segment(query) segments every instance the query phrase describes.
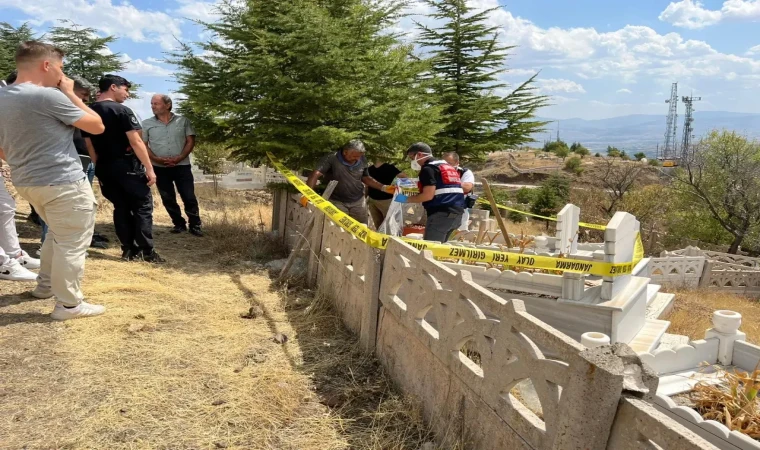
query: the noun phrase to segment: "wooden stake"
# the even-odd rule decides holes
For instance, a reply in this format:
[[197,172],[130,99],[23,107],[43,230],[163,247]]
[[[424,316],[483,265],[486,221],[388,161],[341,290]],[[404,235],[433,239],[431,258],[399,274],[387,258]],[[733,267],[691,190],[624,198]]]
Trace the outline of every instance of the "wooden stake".
[[[283,280],[289,271],[301,249],[308,243],[308,236],[310,235],[315,223],[316,211],[313,216],[307,221],[304,231],[297,242],[276,281],[278,283]],[[338,181],[334,180],[329,182],[322,197],[328,201],[338,183]]]
[[485,193],[489,201],[493,213],[496,217],[497,223],[504,237],[507,246],[510,248],[512,247],[510,239],[500,211],[498,208],[487,180],[483,177],[482,182]]

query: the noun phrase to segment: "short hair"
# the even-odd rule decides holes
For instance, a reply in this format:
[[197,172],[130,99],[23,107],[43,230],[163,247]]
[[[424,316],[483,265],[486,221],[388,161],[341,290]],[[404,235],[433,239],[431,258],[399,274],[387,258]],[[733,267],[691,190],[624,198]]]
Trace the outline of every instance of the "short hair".
[[423,142],[418,142],[413,144],[408,148],[406,152],[407,156],[413,153],[427,153],[432,155],[432,151],[431,147],[427,144]]
[[354,150],[363,153],[367,152],[366,151],[365,147],[362,141],[357,139],[355,139],[350,141],[342,147],[342,150]]
[[74,91],[86,91],[91,94],[93,91],[93,87],[91,83],[83,78],[78,76],[71,76],[71,78],[74,82]]
[[102,94],[108,91],[112,85],[116,85],[117,87],[126,86],[128,89],[131,88],[131,83],[124,78],[120,76],[111,74],[106,74],[99,80],[98,85],[99,90]]
[[15,70],[11,72],[5,80],[6,84],[8,85],[12,84],[16,81],[17,77],[18,74],[16,70]]
[[47,58],[53,58],[58,60],[62,60],[65,54],[63,50],[50,44],[44,43],[39,41],[31,40],[19,44],[16,51],[15,58],[15,62],[17,66],[23,65],[32,62]]
[[446,157],[450,157],[451,158],[458,164],[460,160],[459,154],[454,151],[451,151],[449,152],[444,153],[443,158],[446,159]]
[[173,104],[172,100],[168,95],[164,94],[157,94],[168,108],[169,111],[173,110],[172,109]]

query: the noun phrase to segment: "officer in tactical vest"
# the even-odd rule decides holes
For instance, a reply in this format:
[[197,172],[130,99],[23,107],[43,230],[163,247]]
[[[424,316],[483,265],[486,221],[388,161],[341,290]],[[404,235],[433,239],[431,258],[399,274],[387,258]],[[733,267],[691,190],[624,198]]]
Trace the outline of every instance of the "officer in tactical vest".
[[412,145],[406,152],[407,157],[411,159],[412,169],[419,171],[419,182],[420,194],[408,197],[399,193],[395,198],[396,202],[421,203],[427,212],[427,218],[424,239],[431,241],[446,242],[451,235],[461,224],[465,205],[464,194],[461,183],[460,175],[457,169],[443,160],[434,160],[431,148],[426,144],[421,142]]

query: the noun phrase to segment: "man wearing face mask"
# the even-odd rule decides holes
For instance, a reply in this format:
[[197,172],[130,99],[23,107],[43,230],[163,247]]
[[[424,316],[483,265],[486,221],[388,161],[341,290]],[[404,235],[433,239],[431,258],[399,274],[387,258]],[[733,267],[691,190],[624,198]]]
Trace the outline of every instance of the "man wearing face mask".
[[461,179],[457,169],[445,161],[433,159],[431,148],[427,144],[420,142],[411,146],[406,153],[411,160],[412,169],[419,171],[419,178],[420,194],[408,197],[402,194],[396,196],[395,201],[406,203],[422,203],[427,215],[424,239],[431,241],[446,242],[453,232],[461,225],[465,202]]
[[[306,184],[313,189],[318,179],[325,174],[327,181],[336,180],[338,183],[330,198],[330,202],[340,210],[359,222],[366,224],[368,215],[364,194],[364,185],[392,194],[395,190],[394,186],[383,185],[369,175],[368,170],[368,164],[365,157],[365,146],[360,140],[352,140],[339,151],[324,158],[308,178]],[[301,197],[300,204],[305,207],[309,201],[306,197]]]

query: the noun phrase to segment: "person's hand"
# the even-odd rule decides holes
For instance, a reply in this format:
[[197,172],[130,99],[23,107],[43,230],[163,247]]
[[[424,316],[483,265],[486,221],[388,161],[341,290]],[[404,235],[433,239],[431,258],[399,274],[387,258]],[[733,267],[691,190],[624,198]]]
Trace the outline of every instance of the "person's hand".
[[68,96],[74,95],[74,81],[64,75],[58,84],[58,88],[65,94]]
[[393,201],[400,203],[406,203],[408,199],[409,198],[405,195],[401,193],[400,193],[394,197]]
[[382,191],[389,194],[394,194],[396,189],[395,186],[391,185],[385,185],[382,187]]
[[146,171],[146,176],[148,180],[147,185],[149,186],[153,186],[156,182],[156,175],[153,169],[152,168],[147,170]]
[[305,208],[308,204],[308,198],[305,196],[303,194],[299,200],[300,205]]

